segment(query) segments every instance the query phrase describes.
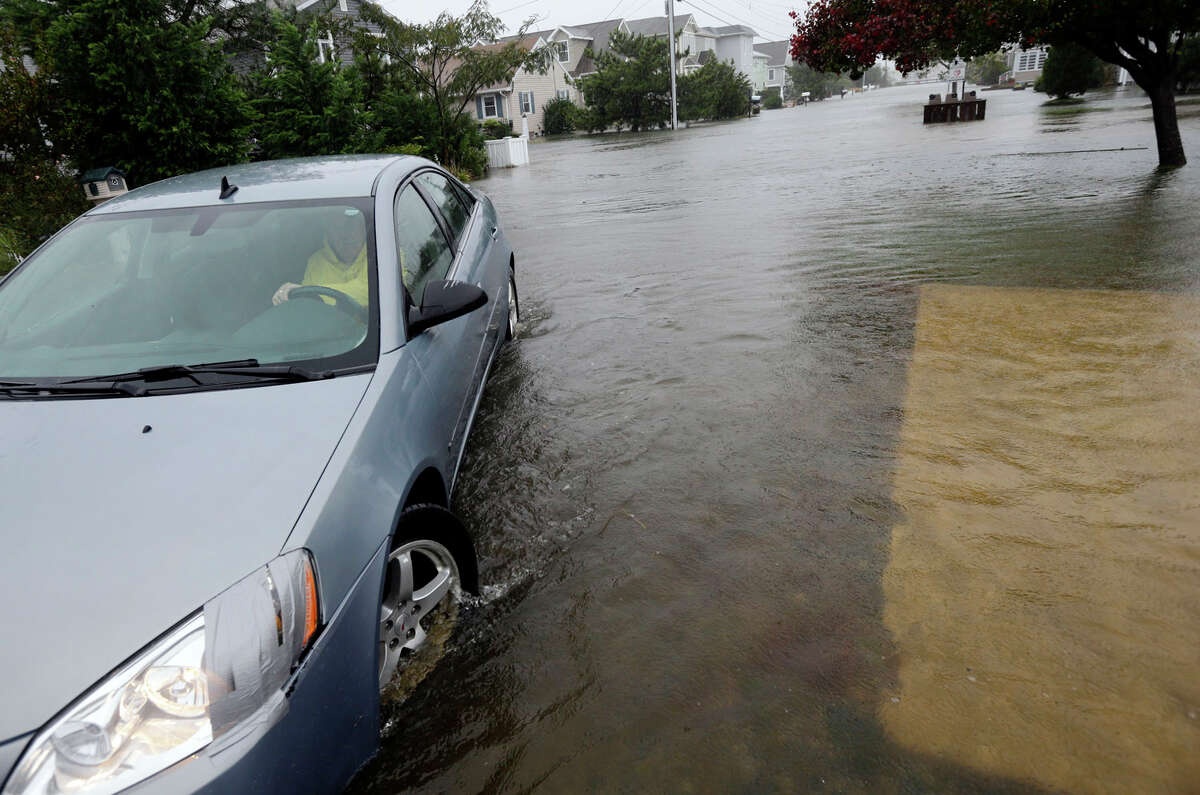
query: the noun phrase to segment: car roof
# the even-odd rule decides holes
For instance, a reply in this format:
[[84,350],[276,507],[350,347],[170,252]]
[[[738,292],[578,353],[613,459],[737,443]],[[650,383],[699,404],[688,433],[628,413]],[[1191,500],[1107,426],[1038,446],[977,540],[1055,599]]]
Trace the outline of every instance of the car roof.
[[[388,166],[399,165],[409,171],[434,164],[419,157],[390,155],[353,155],[291,159],[239,164],[173,177],[152,183],[105,202],[90,211],[87,215],[204,206],[331,198],[364,197],[372,195],[376,179]],[[239,189],[228,198],[220,199],[222,176]]]

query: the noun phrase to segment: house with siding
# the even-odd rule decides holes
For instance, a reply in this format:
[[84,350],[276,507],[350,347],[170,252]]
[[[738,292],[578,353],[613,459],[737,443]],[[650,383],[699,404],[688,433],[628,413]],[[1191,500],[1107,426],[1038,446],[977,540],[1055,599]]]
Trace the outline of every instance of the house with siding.
[[[510,122],[520,117],[514,98],[514,79],[480,89],[475,97],[476,118],[480,123],[492,119]],[[544,47],[547,30],[528,33],[522,37],[505,37],[490,45],[482,45],[479,49],[494,49],[506,46],[515,41],[523,50],[532,51]],[[513,124],[514,131],[520,133],[520,125]]]
[[[520,45],[530,51],[545,50],[544,69],[520,69],[508,83],[486,87],[475,96],[477,120],[498,119],[511,122],[515,133],[523,130],[523,120],[527,120],[531,135],[542,135],[545,103],[562,97],[582,106],[582,96],[577,85],[577,79],[595,71],[594,55],[608,51],[610,34],[616,29],[626,30],[623,20],[615,19],[578,26],[566,26],[528,34],[520,39]],[[490,46],[502,46],[512,41],[518,41],[517,37],[507,37]]]
[[764,89],[778,87],[781,92],[781,98],[787,99],[786,89],[787,75],[787,70],[793,63],[790,51],[790,40],[774,41],[755,45],[756,52],[766,56],[766,74],[764,80]]
[[[746,25],[736,25],[712,28],[699,26],[692,14],[679,14],[674,17],[675,28],[679,35],[679,52],[689,52],[682,64],[684,74],[697,70],[709,59],[703,53],[710,52],[722,62],[732,63],[736,70],[752,80],[754,72],[753,40],[758,34]],[[633,34],[666,38],[668,34],[668,19],[664,16],[626,21],[627,29]]]
[[[610,50],[610,36],[616,29],[626,33],[630,32],[625,21],[620,18],[576,26],[560,27],[553,31],[548,40],[553,50],[553,60],[564,67],[573,81],[596,71],[595,57]],[[577,88],[570,98],[577,103],[583,102]]]
[[545,57],[540,68],[518,70],[510,81],[484,88],[475,95],[476,119],[481,122],[492,119],[510,122],[515,133],[521,133],[527,120],[530,135],[541,135],[545,103],[559,97],[574,100],[577,93],[566,65],[559,61],[549,39],[554,29],[530,33],[522,37],[507,37],[490,46],[506,46],[515,40],[525,51],[545,51]]
[[[363,19],[360,13],[361,4],[360,0],[312,0],[269,0],[270,4],[281,9],[294,8],[300,12],[325,8],[333,19],[339,22],[348,21],[356,28],[368,31],[375,35],[382,35],[382,31],[378,26]],[[353,63],[354,57],[351,41],[348,34],[336,34],[327,29],[318,38],[318,57],[321,62],[336,61],[347,66]]]

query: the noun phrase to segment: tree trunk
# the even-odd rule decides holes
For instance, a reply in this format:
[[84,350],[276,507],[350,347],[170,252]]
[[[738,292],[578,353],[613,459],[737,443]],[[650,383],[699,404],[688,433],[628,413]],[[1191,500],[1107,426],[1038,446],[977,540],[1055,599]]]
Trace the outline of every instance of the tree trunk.
[[1147,88],[1152,105],[1160,167],[1169,168],[1184,166],[1187,162],[1178,125],[1174,89],[1174,74],[1169,74],[1159,79],[1158,85]]

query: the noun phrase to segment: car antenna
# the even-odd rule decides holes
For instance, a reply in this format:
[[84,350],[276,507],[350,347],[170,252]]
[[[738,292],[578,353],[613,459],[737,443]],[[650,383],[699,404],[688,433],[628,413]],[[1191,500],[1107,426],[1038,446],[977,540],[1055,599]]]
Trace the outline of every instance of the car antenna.
[[222,176],[221,183],[221,189],[219,199],[226,199],[230,197],[238,190],[238,186],[230,184],[226,176]]

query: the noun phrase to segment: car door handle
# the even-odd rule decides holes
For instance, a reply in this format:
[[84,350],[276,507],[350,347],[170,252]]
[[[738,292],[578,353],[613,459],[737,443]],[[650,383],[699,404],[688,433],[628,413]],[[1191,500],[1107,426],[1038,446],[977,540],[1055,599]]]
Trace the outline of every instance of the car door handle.
[[498,226],[493,226],[491,229],[490,236],[492,240],[496,240],[498,236]]

